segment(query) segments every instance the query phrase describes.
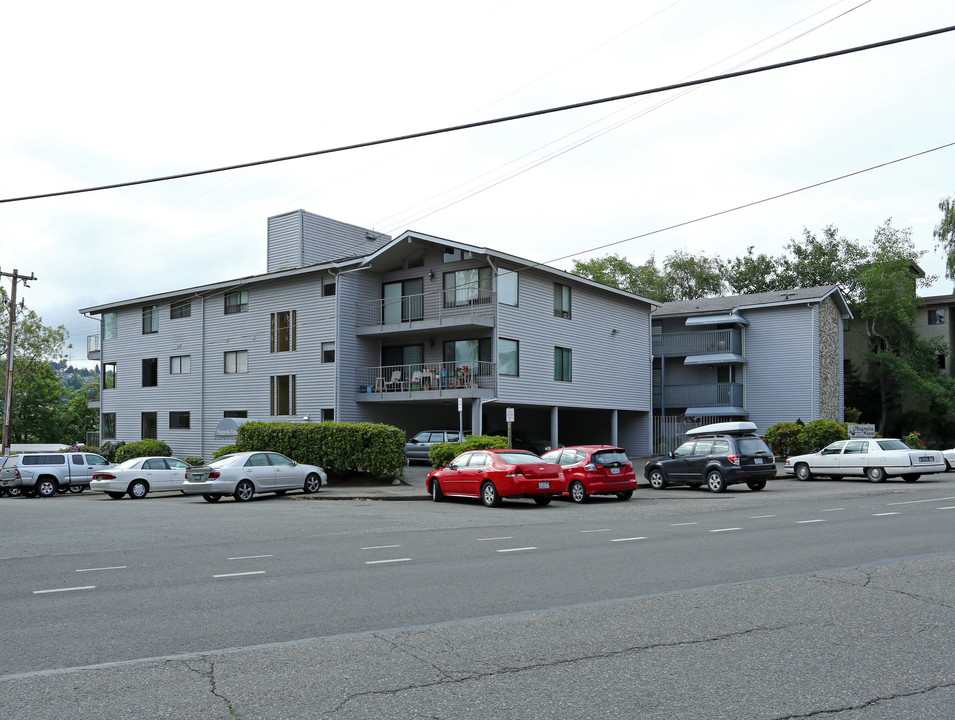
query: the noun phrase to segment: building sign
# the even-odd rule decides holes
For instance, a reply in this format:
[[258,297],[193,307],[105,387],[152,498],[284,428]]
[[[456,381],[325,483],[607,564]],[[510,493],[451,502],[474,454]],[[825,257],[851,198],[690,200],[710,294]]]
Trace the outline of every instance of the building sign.
[[849,438],[875,438],[875,424],[848,424],[847,431]]

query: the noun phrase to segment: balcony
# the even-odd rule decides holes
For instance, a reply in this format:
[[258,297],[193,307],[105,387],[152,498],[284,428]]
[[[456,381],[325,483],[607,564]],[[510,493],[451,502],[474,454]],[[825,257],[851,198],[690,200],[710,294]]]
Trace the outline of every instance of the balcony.
[[496,292],[470,287],[455,288],[433,293],[416,294],[357,303],[356,335],[387,335],[413,330],[418,331],[454,327],[476,327],[489,328],[494,326],[496,310]]
[[654,335],[652,339],[652,352],[655,357],[686,357],[716,355],[742,356],[742,343],[741,332],[737,329],[723,329],[695,332],[666,333]]
[[370,367],[356,370],[357,393],[356,400],[363,402],[444,400],[454,398],[490,398],[494,396],[497,368],[494,362],[481,362],[468,364],[452,362],[442,362]]
[[87,408],[101,408],[101,403],[100,392],[99,388],[92,388],[87,391]]
[[653,408],[687,408],[687,414],[705,414],[700,412],[692,413],[688,410],[713,409],[719,408],[729,411],[743,411],[743,383],[711,383],[705,384],[665,385],[662,393],[660,388],[655,386],[653,390]]
[[87,336],[87,356],[89,360],[99,360],[101,356],[100,334]]

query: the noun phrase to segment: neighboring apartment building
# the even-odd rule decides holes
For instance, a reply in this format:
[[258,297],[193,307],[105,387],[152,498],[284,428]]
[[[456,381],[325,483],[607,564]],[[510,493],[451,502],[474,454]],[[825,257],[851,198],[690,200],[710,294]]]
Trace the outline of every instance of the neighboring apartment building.
[[246,420],[384,422],[411,433],[422,428],[463,428],[472,432],[507,433],[506,408],[515,408],[514,435],[570,443],[619,443],[635,455],[649,454],[651,441],[650,300],[503,253],[409,231],[394,238],[299,210],[268,219],[267,273],[85,308],[79,312],[101,317],[101,335],[89,338],[90,358],[101,360],[101,441],[158,438],[168,443],[177,455],[209,457],[234,437],[237,425]]
[[807,422],[818,419],[843,420],[843,324],[852,317],[845,298],[837,285],[776,292],[665,303],[653,311],[653,408],[657,450],[672,448],[686,429],[710,422],[725,420],[748,420],[755,423],[760,434],[776,422],[801,420]]

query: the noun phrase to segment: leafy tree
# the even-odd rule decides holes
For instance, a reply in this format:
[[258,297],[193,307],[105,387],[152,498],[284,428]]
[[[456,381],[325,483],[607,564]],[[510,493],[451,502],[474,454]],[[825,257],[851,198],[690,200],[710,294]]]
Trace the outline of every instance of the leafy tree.
[[945,278],[955,280],[955,197],[946,197],[939,201],[939,209],[943,215],[941,222],[935,228],[933,234],[937,242],[936,249],[944,249],[946,256],[946,267]]
[[661,271],[657,268],[654,254],[642,265],[635,265],[625,258],[615,254],[586,261],[574,261],[573,273],[600,283],[656,300],[663,301],[667,294],[667,283]]
[[829,225],[822,229],[822,238],[804,227],[802,240],[791,239],[785,248],[788,252],[779,259],[779,267],[774,279],[775,290],[815,287],[838,284],[852,301],[857,296],[857,280],[856,269],[869,260],[869,252],[865,245],[839,236],[837,227]]
[[754,294],[789,289],[780,286],[780,282],[777,276],[777,268],[782,265],[782,259],[769,256],[763,253],[754,254],[754,246],[749,246],[744,256],[727,260],[721,262],[721,268],[729,293],[733,295]]
[[96,379],[79,388],[65,387],[65,397],[60,410],[62,417],[62,425],[60,441],[70,443],[85,443],[86,433],[90,431],[96,431],[98,426],[99,413],[96,408],[89,408],[87,404],[88,398],[95,395],[98,391],[98,385]]
[[670,288],[670,300],[687,300],[722,295],[724,283],[718,257],[714,259],[693,255],[681,249],[670,254],[663,263],[665,276]]

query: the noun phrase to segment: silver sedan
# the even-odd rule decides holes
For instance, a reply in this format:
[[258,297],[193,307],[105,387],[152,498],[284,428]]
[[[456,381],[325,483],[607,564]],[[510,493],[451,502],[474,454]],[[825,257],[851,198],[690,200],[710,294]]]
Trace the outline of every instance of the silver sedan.
[[183,493],[202,495],[207,502],[216,502],[226,495],[230,495],[237,501],[248,501],[257,493],[270,492],[281,495],[290,490],[300,489],[306,493],[317,493],[323,484],[327,484],[327,476],[323,469],[316,466],[298,463],[283,455],[273,452],[243,452],[224,456],[206,466],[189,468],[185,473],[186,479],[183,485]]
[[189,464],[180,459],[172,457],[140,457],[128,460],[105,470],[98,470],[92,476],[89,489],[107,493],[112,499],[120,499],[128,494],[131,499],[142,499],[150,492],[181,490]]

